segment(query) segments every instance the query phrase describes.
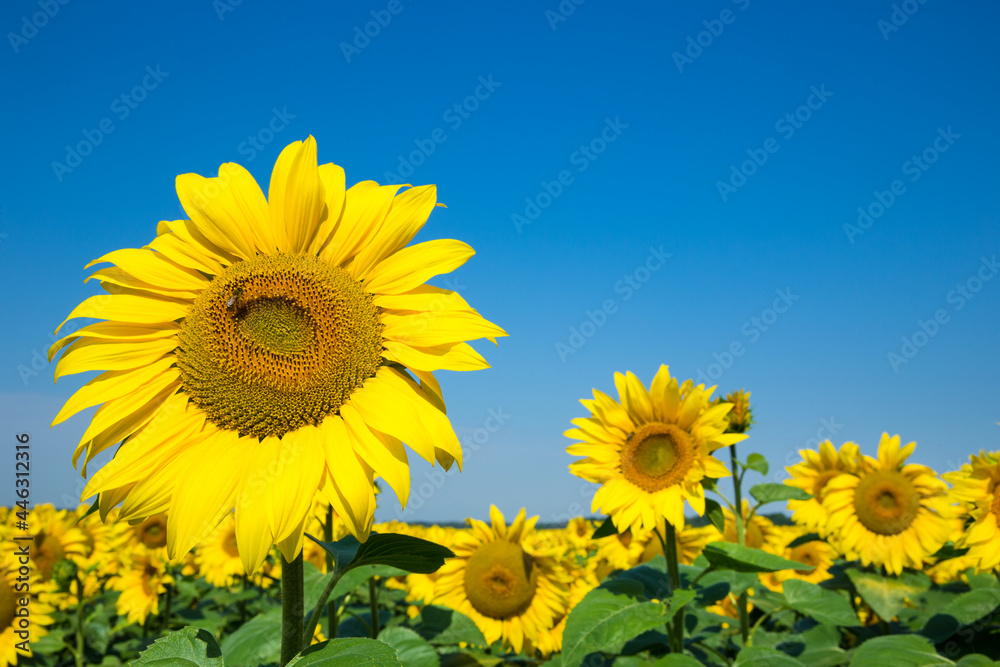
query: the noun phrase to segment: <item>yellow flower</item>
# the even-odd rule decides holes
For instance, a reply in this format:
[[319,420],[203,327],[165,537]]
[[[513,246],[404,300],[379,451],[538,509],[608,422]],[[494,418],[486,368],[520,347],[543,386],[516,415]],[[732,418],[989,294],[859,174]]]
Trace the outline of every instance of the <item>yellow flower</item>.
[[730,474],[723,464],[711,455],[714,450],[746,439],[746,434],[724,433],[729,425],[727,417],[732,405],[724,402],[713,405],[710,396],[712,390],[688,380],[680,386],[664,364],[656,374],[648,391],[634,373],[614,374],[619,401],[595,389],[593,400],[582,399],[581,403],[591,412],[591,417],[574,419],[575,428],[565,432],[565,436],[582,441],[567,448],[569,454],[587,457],[569,465],[571,473],[601,485],[592,501],[592,510],[609,514],[618,530],[634,527],[652,530],[663,517],[677,528],[683,527],[685,499],[699,516],[704,513],[703,478],[719,478]]
[[[31,560],[26,566],[29,573],[25,576],[18,570],[21,566],[11,545],[20,543],[12,541],[13,535],[4,530],[2,535],[5,548],[0,557],[0,667],[12,666],[18,664],[18,656],[32,657],[31,645],[49,632],[47,628],[55,622],[51,615],[56,605],[55,582],[42,580],[38,567]],[[25,595],[29,597],[28,616],[17,616],[22,607],[21,602]]]
[[146,248],[117,250],[95,261],[113,264],[92,274],[111,294],[87,298],[68,316],[107,319],[80,329],[52,345],[50,357],[64,349],[55,377],[95,370],[104,371],[73,395],[55,418],[54,425],[87,407],[100,404],[73,457],[88,460],[124,439],[113,460],[91,477],[82,497],[99,494],[104,511],[121,503],[121,518],[130,522],[169,510],[166,546],[175,561],[205,537],[235,507],[237,540],[246,571],[255,572],[275,543],[289,561],[301,550],[303,523],[317,492],[322,492],[358,539],[367,539],[374,513],[374,476],[383,477],[404,505],[409,495],[410,473],[404,442],[426,461],[461,465],[461,448],[447,417],[433,370],[478,370],[489,365],[466,341],[507,335],[482,317],[455,292],[424,284],[428,279],[461,267],[474,251],[456,240],[434,240],[408,246],[436,205],[436,187],[382,186],[367,180],[345,190],[344,170],[333,164],[317,165],[316,141],[311,137],[285,147],[274,166],[267,199],[248,171],[233,163],[221,165],[217,179],[187,173],[176,178],[177,193],[190,220],[160,222],[157,236]]
[[567,608],[568,578],[557,559],[547,553],[531,553],[524,548],[525,537],[531,534],[538,517],[527,519],[523,508],[508,528],[502,513],[494,506],[490,507],[491,524],[469,519],[471,531],[457,535],[451,548],[457,557],[447,561],[439,571],[435,587],[435,603],[450,607],[472,618],[490,644],[502,639],[504,648],[532,655],[544,633],[549,632]]
[[[659,549],[659,542],[651,530],[646,530],[639,527],[633,529],[627,528],[622,532],[596,540],[597,551],[592,559],[595,563],[595,569],[598,579],[602,579],[615,570],[627,570],[637,565],[644,556],[649,545],[655,543]],[[648,557],[652,558],[658,551]]]
[[29,555],[37,567],[40,579],[47,582],[50,578],[56,563],[65,558],[82,557],[87,549],[85,534],[75,524],[76,514],[67,510],[60,510],[49,504],[34,506],[28,516],[29,532],[33,538]]
[[[235,585],[246,573],[236,545],[236,535],[235,524],[232,514],[228,514],[210,535],[200,542],[194,552],[194,564],[197,575],[203,577],[206,582],[216,587],[223,588]],[[266,588],[271,585],[272,579],[265,577],[272,569],[269,562],[265,562],[259,570],[250,576],[250,580],[257,585]]]
[[822,504],[822,499],[826,485],[832,478],[844,472],[855,472],[861,459],[858,446],[852,442],[845,442],[838,451],[828,439],[820,444],[818,451],[810,450],[800,450],[799,454],[804,458],[802,462],[785,468],[792,478],[785,480],[784,484],[798,488],[810,493],[813,497],[807,500],[788,500],[788,507],[793,513],[793,521],[811,530],[824,533],[827,520],[827,513]]
[[890,574],[900,574],[905,566],[920,569],[929,555],[937,551],[949,539],[954,511],[947,495],[947,486],[931,469],[921,465],[903,463],[916,447],[913,441],[901,449],[899,436],[891,436],[884,432],[879,445],[878,461],[865,456],[856,473],[841,473],[827,482],[822,503],[829,516],[827,528],[828,540],[849,559],[860,558],[862,565],[883,565]]
[[[755,513],[751,516],[748,500],[743,499],[742,504],[742,518],[744,526],[744,544],[750,548],[763,549],[767,543],[773,540],[777,529],[771,520]],[[722,508],[725,521],[723,540],[734,543],[738,543],[737,527],[734,514],[727,508]]]
[[809,566],[798,570],[791,569],[759,574],[758,578],[771,590],[782,592],[783,582],[789,579],[798,579],[817,584],[830,578],[829,569],[837,555],[836,550],[826,542],[821,540],[814,540],[792,547],[788,546],[792,541],[807,534],[807,529],[799,526],[774,526],[767,542],[763,547],[765,551]]
[[118,614],[127,618],[128,622],[143,625],[150,614],[159,614],[159,596],[166,592],[166,587],[175,581],[169,572],[165,554],[162,549],[150,549],[141,545],[134,547],[128,558],[127,564],[118,575],[112,578],[109,584],[109,589],[121,591],[116,603]]
[[955,487],[951,491],[953,498],[964,504],[971,518],[971,522],[956,542],[956,546],[970,549],[966,555],[981,570],[992,570],[1000,566],[1000,452],[988,453],[982,450],[978,456],[971,455],[969,464],[964,464],[959,471],[947,473],[941,476]]

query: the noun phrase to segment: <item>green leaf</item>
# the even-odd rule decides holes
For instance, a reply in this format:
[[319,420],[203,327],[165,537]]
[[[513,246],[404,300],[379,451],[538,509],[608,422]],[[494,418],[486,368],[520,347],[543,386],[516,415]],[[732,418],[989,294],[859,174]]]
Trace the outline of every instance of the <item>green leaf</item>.
[[776,649],[750,646],[740,650],[733,667],[804,667],[803,663]]
[[332,640],[315,645],[305,650],[290,661],[286,667],[400,667],[400,663],[397,659],[395,649],[385,642],[363,638],[346,638]]
[[747,458],[745,466],[747,468],[758,472],[762,475],[767,475],[769,470],[769,465],[766,459],[763,455],[756,453],[751,453]]
[[358,550],[362,544],[355,537],[348,535],[341,539],[335,542],[326,542],[318,539],[306,532],[305,536],[312,540],[333,556],[335,568],[339,571],[347,567],[355,557]]
[[702,667],[702,663],[695,659],[687,655],[674,653],[665,655],[653,664],[653,667]]
[[[408,573],[401,569],[384,565],[364,565],[366,566],[353,567],[344,574],[335,586],[330,596],[330,600],[335,600],[356,589],[373,576],[385,578],[404,575]],[[312,607],[316,606],[314,600]]]
[[860,667],[869,667],[873,665],[905,665],[915,667],[942,665],[953,665],[955,664],[937,653],[933,644],[925,638],[915,635],[893,635],[872,638],[864,642],[854,653],[850,665]]
[[247,622],[223,639],[221,648],[228,665],[252,665],[276,663],[280,660],[281,608],[273,608]]
[[930,588],[931,581],[925,574],[913,572],[905,572],[894,577],[853,569],[847,569],[847,574],[861,598],[870,606],[879,618],[887,621],[898,615],[903,608],[905,598],[913,599]]
[[423,637],[432,644],[449,646],[458,645],[461,641],[471,646],[486,646],[487,642],[484,636],[472,619],[459,612],[446,607],[434,605],[428,605],[423,608],[420,614],[420,622],[415,629]]
[[141,653],[139,659],[132,663],[136,667],[223,667],[222,653],[213,635],[204,629],[186,628],[178,631],[169,633],[155,641],[151,646]]
[[1000,589],[979,588],[960,595],[945,608],[943,613],[952,616],[962,625],[968,625],[988,615],[1000,605]]
[[610,516],[605,519],[605,520],[595,531],[591,537],[595,540],[618,534],[618,531],[613,522]]
[[386,565],[398,568],[407,572],[429,574],[436,572],[444,563],[445,559],[456,556],[451,550],[435,543],[408,535],[396,534],[378,534],[372,533],[367,541],[358,547],[355,557],[345,569],[351,569],[366,565]]
[[662,602],[657,603],[635,599],[626,595],[619,595],[601,586],[591,591],[573,608],[567,620],[563,636],[562,653],[562,667],[577,667],[582,664],[586,656],[597,651],[613,654],[619,653],[627,641],[646,631],[661,627],[669,618],[666,605]]
[[702,553],[707,559],[713,569],[727,569],[739,572],[770,572],[788,569],[808,569],[808,565],[796,561],[792,561],[757,549],[723,541],[718,541],[707,544]]
[[816,533],[808,533],[793,540],[785,547],[789,549],[814,541],[823,541],[821,537]]
[[988,657],[982,654],[969,654],[964,656],[956,663],[957,667],[994,667],[1000,663],[995,662]]
[[789,579],[783,583],[783,592],[787,606],[807,617],[811,617],[819,623],[837,626],[852,627],[861,625],[860,621],[847,599],[833,591],[826,590],[815,584],[796,579]]
[[758,506],[766,503],[793,500],[808,500],[813,496],[802,489],[784,484],[774,483],[763,483],[752,486],[749,492],[757,502]]
[[396,651],[397,658],[400,664],[410,667],[440,667],[440,662],[437,652],[428,642],[413,630],[400,626],[387,627],[379,633],[378,639],[392,646]]
[[716,501],[707,497],[705,500],[705,513],[714,527],[721,533],[725,533],[725,517],[721,505]]

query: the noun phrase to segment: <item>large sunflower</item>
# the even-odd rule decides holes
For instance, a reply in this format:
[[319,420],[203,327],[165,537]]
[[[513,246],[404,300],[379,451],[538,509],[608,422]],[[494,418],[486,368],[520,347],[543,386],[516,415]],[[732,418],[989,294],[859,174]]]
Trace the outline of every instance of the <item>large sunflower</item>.
[[490,514],[492,526],[480,521],[470,520],[471,530],[456,535],[451,547],[457,558],[447,560],[439,571],[434,590],[434,602],[457,610],[472,618],[490,644],[502,639],[505,648],[531,655],[536,647],[544,650],[543,635],[551,630],[567,609],[569,580],[558,559],[551,554],[525,551],[525,539],[532,531],[538,516],[526,520],[523,508],[509,527],[499,509],[491,505]]
[[811,494],[812,498],[805,500],[788,500],[788,507],[793,513],[793,521],[811,530],[826,533],[827,513],[822,504],[822,499],[827,483],[834,477],[845,472],[854,472],[862,459],[857,445],[852,442],[845,442],[838,451],[828,439],[820,444],[818,450],[800,450],[803,461],[785,469],[792,477],[785,480],[784,484],[801,489]]
[[565,436],[582,441],[566,449],[571,454],[587,457],[569,465],[571,473],[601,485],[592,501],[592,510],[609,514],[619,532],[636,525],[652,531],[660,518],[665,518],[676,528],[683,527],[685,499],[699,516],[704,513],[703,478],[719,478],[730,474],[724,465],[711,455],[714,450],[746,439],[746,434],[725,433],[732,404],[724,402],[712,405],[711,394],[715,387],[708,389],[689,380],[680,385],[669,373],[667,366],[661,365],[648,390],[634,374],[615,373],[615,383],[619,396],[618,401],[595,389],[593,399],[580,399],[592,416],[572,420],[577,428],[566,431]]
[[[12,531],[3,530],[2,535],[6,548],[0,556],[0,667],[18,665],[18,657],[29,657],[33,655],[31,645],[47,634],[54,621],[52,615],[58,605],[55,581],[42,581],[38,567],[33,560],[26,564],[20,564],[15,553]],[[29,597],[28,614],[24,614],[22,603],[25,597]]]
[[104,511],[122,502],[121,519],[132,521],[169,510],[168,550],[175,560],[210,532],[234,506],[239,551],[248,572],[256,570],[274,543],[290,561],[301,548],[302,525],[319,489],[360,539],[366,539],[374,512],[373,477],[382,476],[405,505],[411,480],[404,442],[424,459],[449,467],[462,456],[432,371],[481,369],[489,366],[465,341],[506,335],[502,329],[484,319],[455,292],[424,284],[428,279],[460,267],[474,252],[458,240],[435,240],[408,246],[436,205],[436,187],[382,186],[367,180],[345,190],[344,170],[333,164],[317,165],[316,142],[311,138],[287,146],[276,160],[267,199],[246,169],[228,162],[214,179],[187,173],[176,178],[177,193],[190,220],[160,222],[157,238],[144,248],[114,251],[93,262],[114,264],[92,273],[111,294],[87,298],[67,318],[103,318],[54,343],[50,356],[65,348],[54,375],[105,370],[73,395],[55,418],[56,424],[86,407],[101,404],[75,453],[86,460],[124,440],[114,459],[91,478],[82,497],[99,494]]
[[828,513],[828,540],[849,559],[859,558],[864,566],[871,564],[883,565],[890,574],[900,574],[904,567],[921,568],[925,560],[947,542],[951,533],[954,510],[947,495],[947,485],[929,467],[903,463],[916,447],[913,441],[901,449],[899,436],[891,436],[884,432],[879,445],[878,461],[865,456],[856,473],[841,473],[827,483],[822,505]]
[[980,570],[992,570],[1000,567],[1000,452],[988,453],[982,450],[979,455],[970,455],[970,463],[964,464],[960,470],[944,474],[943,478],[953,485],[952,494],[955,499],[965,504],[972,522],[956,542],[956,546],[969,548],[967,555]]

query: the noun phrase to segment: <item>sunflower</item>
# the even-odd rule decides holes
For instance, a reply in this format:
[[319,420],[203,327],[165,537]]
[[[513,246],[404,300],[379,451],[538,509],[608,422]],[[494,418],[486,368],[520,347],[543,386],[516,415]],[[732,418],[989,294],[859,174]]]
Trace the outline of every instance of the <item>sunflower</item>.
[[852,442],[845,442],[838,451],[828,439],[820,444],[818,451],[810,450],[799,450],[804,461],[786,468],[791,478],[785,480],[784,484],[798,488],[810,493],[813,497],[807,500],[788,500],[788,507],[793,513],[793,521],[807,528],[825,534],[827,519],[827,513],[822,504],[822,498],[827,483],[834,477],[844,472],[854,472],[862,459],[857,445]]
[[143,625],[150,614],[159,614],[159,597],[166,592],[166,587],[174,583],[174,579],[170,573],[165,552],[161,549],[151,549],[138,544],[129,555],[127,564],[117,576],[113,577],[109,583],[109,589],[121,591],[116,603],[118,614],[127,618],[128,622]]
[[[744,542],[746,546],[758,549],[763,549],[767,543],[773,540],[776,534],[776,527],[772,521],[766,517],[751,512],[748,502],[745,498],[742,502],[742,516],[744,528]],[[725,519],[723,538],[727,542],[738,543],[735,516],[728,508],[723,508],[724,521]]]
[[[32,657],[31,645],[47,634],[54,621],[52,616],[56,602],[56,584],[51,581],[42,581],[38,566],[30,560],[27,566],[27,576],[18,571],[22,565],[14,554],[15,548],[5,549],[0,558],[0,667],[12,666],[18,664],[18,657]],[[26,584],[30,591],[29,616],[17,616]],[[17,544],[11,540],[14,534],[3,531],[4,545]]]
[[921,465],[904,463],[915,447],[914,441],[901,448],[899,437],[883,433],[878,450],[878,461],[865,456],[856,473],[841,473],[827,482],[823,499],[823,507],[828,513],[829,540],[849,559],[860,558],[862,565],[883,565],[890,574],[900,574],[904,567],[921,568],[927,557],[937,551],[950,537],[954,512],[947,494],[947,484],[938,478],[933,470]]
[[130,545],[140,544],[149,549],[157,549],[167,546],[167,516],[165,512],[149,517],[137,524],[133,526],[127,535],[130,540]]
[[670,374],[667,366],[661,365],[648,390],[634,374],[615,373],[615,383],[619,396],[618,401],[595,389],[593,398],[580,401],[591,413],[590,417],[573,419],[574,428],[565,432],[565,436],[582,441],[567,448],[569,454],[587,457],[569,465],[571,473],[601,485],[592,501],[592,510],[609,514],[619,531],[639,526],[652,531],[662,517],[678,529],[684,524],[684,500],[688,502],[699,516],[705,512],[702,479],[729,476],[729,470],[711,454],[718,448],[734,444],[746,438],[745,434],[725,433],[732,404],[724,402],[713,404],[710,396],[715,387],[708,389],[689,380],[680,385]]
[[121,555],[127,551],[121,547],[125,533],[131,529],[126,524],[113,520],[105,524],[96,513],[87,515],[88,507],[81,505],[73,515],[76,519],[75,523],[84,536],[85,550],[83,554],[72,555],[71,559],[79,565],[79,574],[83,584],[84,597],[91,598],[101,593],[106,579],[119,571]]
[[117,250],[93,262],[113,264],[92,274],[110,294],[85,299],[67,318],[102,318],[53,343],[49,357],[66,348],[54,371],[57,377],[91,370],[105,370],[74,394],[55,418],[53,426],[89,406],[100,404],[73,457],[87,460],[123,440],[113,460],[90,478],[82,497],[99,494],[103,509],[122,503],[121,518],[132,522],[168,510],[167,547],[174,560],[203,539],[234,506],[237,540],[246,571],[254,572],[275,543],[288,561],[301,549],[303,523],[317,492],[323,493],[359,539],[367,539],[374,511],[373,476],[384,477],[404,506],[409,494],[410,472],[404,442],[425,460],[449,467],[463,456],[432,371],[482,369],[489,364],[465,341],[507,335],[482,317],[455,292],[424,284],[430,278],[459,268],[474,251],[456,240],[434,240],[407,246],[436,205],[436,187],[381,186],[366,180],[345,191],[344,170],[333,164],[317,165],[316,141],[311,137],[284,148],[273,169],[267,199],[247,170],[233,163],[221,165],[217,179],[184,173],[176,181],[178,197],[190,219],[160,222],[157,236],[146,248]]
[[798,579],[817,584],[831,578],[829,571],[837,554],[834,548],[823,540],[812,540],[793,547],[788,547],[794,540],[807,534],[807,529],[799,526],[774,526],[763,549],[768,552],[810,566],[799,570],[791,569],[759,574],[758,577],[765,586],[777,592],[782,592],[783,582],[789,579]]
[[[617,570],[627,570],[640,563],[650,544],[654,542],[659,549],[659,542],[651,530],[645,530],[640,527],[626,529],[619,533],[595,540],[596,552],[593,558],[598,579],[603,579],[611,573]],[[653,553],[650,558],[656,555]]]
[[56,563],[65,558],[84,556],[87,548],[85,535],[75,524],[75,512],[60,510],[49,504],[35,506],[30,512],[28,522],[32,543],[30,550],[30,557],[38,568],[38,575],[45,582],[51,578]]
[[956,542],[956,546],[968,548],[967,555],[980,570],[992,570],[1000,566],[1000,452],[988,453],[982,450],[979,455],[970,455],[970,463],[964,464],[959,471],[947,473],[941,476],[953,485],[951,493],[954,499],[964,504],[971,518],[971,523]]
[[[211,585],[220,588],[226,588],[237,584],[246,573],[237,549],[235,524],[232,514],[228,514],[211,534],[198,544],[193,554],[194,572]],[[263,588],[270,587],[275,580],[270,576],[275,568],[268,560],[254,573],[247,579],[254,584]]]
[[490,508],[491,525],[470,519],[471,531],[459,534],[451,547],[457,557],[447,561],[439,571],[435,587],[435,603],[452,608],[472,618],[484,635],[489,645],[501,639],[506,650],[531,655],[538,646],[540,638],[554,627],[556,620],[567,610],[568,578],[557,559],[546,553],[530,553],[523,548],[525,537],[531,534],[538,517],[526,519],[524,508],[519,512],[511,526],[507,527],[503,514],[494,506]]

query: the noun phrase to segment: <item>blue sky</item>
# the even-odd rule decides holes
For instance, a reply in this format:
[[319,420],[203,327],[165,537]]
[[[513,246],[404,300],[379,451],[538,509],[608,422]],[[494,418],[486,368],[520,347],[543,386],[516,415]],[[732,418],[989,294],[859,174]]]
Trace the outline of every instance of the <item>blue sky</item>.
[[[512,514],[523,506],[546,522],[588,513],[593,487],[568,474],[565,431],[594,387],[613,392],[613,371],[633,370],[647,384],[662,362],[678,376],[751,391],[758,422],[742,451],[760,451],[770,459],[772,481],[817,439],[852,440],[873,455],[883,430],[918,444],[914,461],[952,470],[981,448],[1000,450],[1000,409],[997,405],[1000,244],[998,89],[999,47],[993,35],[1000,7],[936,2],[770,3],[721,0],[705,3],[522,2],[518,3],[316,2],[264,3],[202,0],[153,6],[14,0],[0,9],[4,133],[0,178],[0,262],[6,323],[0,334],[0,432],[13,444],[14,433],[30,432],[34,445],[33,502],[75,503],[81,484],[69,457],[91,413],[49,430],[50,419],[86,377],[53,378],[43,358],[54,327],[97,286],[82,283],[85,264],[113,249],[148,244],[159,220],[182,217],[173,184],[179,173],[214,175],[221,162],[240,162],[265,186],[280,148],[312,133],[322,161],[343,165],[349,184],[365,179],[437,184],[442,202],[417,240],[458,237],[478,253],[449,279],[470,303],[511,334],[497,346],[478,345],[494,368],[474,373],[440,373],[450,416],[467,450],[466,470],[443,478],[416,457],[410,511],[387,498],[376,517],[438,522],[487,516],[490,502]],[[13,453],[0,466],[13,489]]]

